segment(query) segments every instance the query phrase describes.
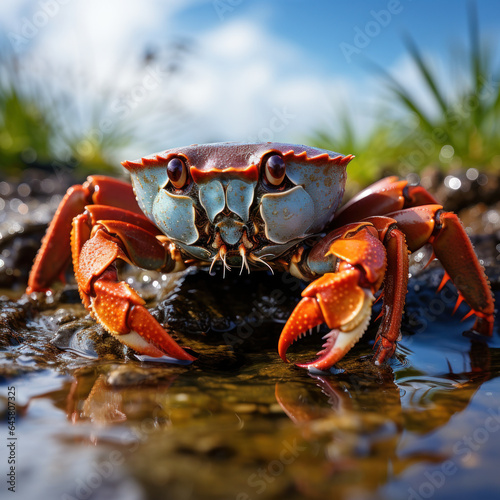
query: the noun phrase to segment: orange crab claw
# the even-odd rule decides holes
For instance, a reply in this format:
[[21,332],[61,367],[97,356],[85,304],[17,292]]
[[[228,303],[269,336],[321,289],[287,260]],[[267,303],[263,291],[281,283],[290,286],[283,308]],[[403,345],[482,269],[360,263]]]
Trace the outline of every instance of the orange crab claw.
[[93,289],[95,296],[91,298],[91,310],[96,319],[101,323],[108,332],[117,337],[119,341],[137,351],[143,355],[158,358],[165,356],[181,361],[191,362],[197,359],[185,352],[151,315],[143,305],[145,301],[126,283],[117,281],[116,269],[112,265],[94,282]]
[[325,255],[334,255],[339,261],[336,272],[325,274],[314,281],[302,292],[303,298],[295,308],[285,326],[279,339],[278,350],[282,359],[286,361],[286,352],[289,346],[309,329],[324,322],[332,330],[324,337],[326,341],[316,360],[308,363],[299,364],[300,367],[327,370],[342,358],[363,335],[370,321],[371,309],[374,299],[373,295],[381,285],[387,265],[385,248],[379,239],[377,229],[370,223],[360,223],[346,226],[342,233],[337,230],[330,234],[333,239]]
[[311,297],[303,297],[290,316],[280,336],[278,344],[278,352],[283,361],[287,362],[286,353],[291,344],[309,330],[325,322],[324,316],[316,299]]
[[286,324],[279,339],[278,350],[280,356],[287,363],[286,352],[289,346],[309,329],[325,322],[331,330],[324,338],[326,341],[316,360],[296,365],[305,368],[314,368],[318,370],[327,370],[341,359],[363,335],[368,325],[371,314],[371,308],[374,298],[370,290],[362,288],[359,284],[362,273],[356,269],[348,269],[337,274],[329,273],[318,279],[302,292],[303,298],[296,307]]
[[[104,328],[121,342],[137,351],[143,356],[154,358],[158,360],[167,357],[182,362],[192,362],[195,358],[186,352],[163,328],[149,313],[144,306],[145,302],[129,285],[118,279],[115,260],[135,261],[136,257],[143,266],[162,265],[166,258],[165,249],[150,233],[139,227],[122,221],[99,221],[91,237],[84,241],[90,235],[86,224],[87,214],[75,218],[73,236],[74,267],[80,293],[84,302],[94,317]],[[138,250],[141,245],[148,245],[150,254],[147,260],[141,257]]]
[[[180,346],[173,339],[156,320],[151,315],[146,308],[141,305],[136,305],[130,310],[128,321],[131,331],[128,335],[134,334],[138,341],[145,342],[151,346],[161,346],[161,357],[166,355],[179,361],[194,362],[196,358],[188,353]],[[144,349],[139,349],[132,344],[133,348],[143,354],[147,354]],[[152,357],[159,357],[158,354],[151,354]],[[125,343],[123,336],[119,339]]]

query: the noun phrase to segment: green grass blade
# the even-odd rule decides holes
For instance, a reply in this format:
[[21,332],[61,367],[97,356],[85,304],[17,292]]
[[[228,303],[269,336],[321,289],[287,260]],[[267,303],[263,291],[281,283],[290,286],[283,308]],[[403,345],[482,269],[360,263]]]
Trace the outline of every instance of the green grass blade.
[[404,36],[405,45],[420,72],[421,75],[428,86],[439,107],[443,113],[446,113],[448,107],[447,103],[438,87],[437,78],[432,74],[431,69],[428,64],[424,61],[420,52],[416,45],[409,35]]

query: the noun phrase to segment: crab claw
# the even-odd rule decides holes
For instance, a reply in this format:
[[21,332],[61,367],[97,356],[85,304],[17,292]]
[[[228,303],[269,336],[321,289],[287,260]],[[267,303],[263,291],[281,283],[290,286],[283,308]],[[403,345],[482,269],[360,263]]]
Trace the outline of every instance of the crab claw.
[[[80,247],[80,242],[85,225],[86,215],[84,214],[74,219],[75,230],[72,239],[72,249],[74,253],[74,267],[81,297],[94,318],[111,334],[124,344],[132,348],[139,353],[140,359],[149,361],[151,357],[158,361],[169,361],[192,362],[195,358],[178,345],[144,306],[145,302],[131,286],[119,280],[115,262],[119,259],[130,262],[129,255],[135,255],[134,248],[139,240],[149,244],[150,256],[158,256],[158,251],[161,247],[149,233],[140,231],[138,227],[128,230],[127,245],[108,233],[106,226],[121,228],[117,221],[110,223],[105,221],[90,239],[86,240]],[[126,255],[125,250],[127,246],[131,249]],[[115,229],[117,235],[120,229]],[[134,234],[139,238],[133,239]]]
[[289,346],[309,329],[326,322],[331,331],[324,337],[326,341],[316,360],[306,363],[296,365],[308,369],[327,370],[342,358],[362,336],[368,327],[371,315],[371,308],[374,298],[371,290],[360,286],[361,271],[353,268],[345,270],[339,273],[328,273],[311,283],[302,293],[303,297],[292,313],[283,330],[279,339],[278,350],[280,357],[287,363],[286,352]]
[[144,306],[144,300],[130,287],[126,283],[117,281],[115,269],[111,268],[104,272],[102,276],[95,281],[94,288],[96,296],[91,298],[91,310],[93,314],[107,331],[116,337],[124,344],[132,348],[142,355],[151,358],[173,359],[182,362],[191,362],[196,359],[184,350],[163,328]]

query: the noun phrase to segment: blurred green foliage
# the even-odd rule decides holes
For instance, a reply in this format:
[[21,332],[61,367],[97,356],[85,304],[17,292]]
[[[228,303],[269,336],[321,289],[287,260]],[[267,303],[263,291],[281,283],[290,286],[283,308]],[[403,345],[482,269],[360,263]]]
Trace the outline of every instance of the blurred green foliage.
[[[29,53],[17,55],[7,49],[0,51],[0,174],[18,177],[24,168],[34,166],[49,171],[72,173],[79,180],[91,173],[124,173],[117,158],[125,145],[140,143],[146,151],[155,144],[164,143],[171,130],[176,130],[183,109],[165,88],[177,74],[191,53],[191,41],[187,39],[176,39],[168,43],[150,49],[126,66],[127,71],[135,76],[136,81],[128,89],[116,88],[121,68],[115,70],[116,80],[98,83],[91,72],[78,74],[74,68],[50,67],[50,59],[31,61]],[[158,90],[153,97],[152,89]]]
[[50,149],[50,139],[54,132],[53,125],[37,102],[35,96],[27,97],[21,89],[21,82],[17,62],[14,60],[0,61],[3,77],[0,83],[0,163],[3,170],[13,171],[21,167],[36,156],[43,162],[49,161],[51,156]]
[[131,137],[120,128],[116,126],[104,131],[99,125],[103,108],[102,103],[96,102],[95,107],[90,114],[90,125],[84,128],[74,123],[78,121],[77,113],[72,112],[68,113],[68,97],[61,88],[50,85],[50,78],[46,78],[42,84],[35,74],[28,70],[26,61],[21,62],[16,56],[4,56],[0,60],[0,151],[0,170],[2,174],[17,176],[25,167],[34,166],[50,171],[58,171],[62,169],[74,173],[76,177],[82,177],[91,172],[99,172],[116,171],[116,167],[111,165],[110,158],[117,148],[127,142]]
[[366,137],[360,134],[353,122],[352,115],[344,109],[337,120],[340,126],[340,132],[336,134],[324,131],[317,131],[305,142],[313,146],[346,154],[355,154],[355,159],[348,167],[350,185],[356,183],[358,187],[365,186],[382,176],[384,171],[392,169],[396,157],[404,152],[400,145],[395,142],[393,127],[389,121],[382,121],[370,131]]
[[312,145],[343,152],[356,154],[357,158],[349,167],[350,179],[356,183],[365,185],[390,172],[405,175],[411,172],[418,172],[430,165],[442,170],[472,166],[492,170],[500,170],[500,90],[497,80],[500,72],[494,66],[496,54],[481,40],[475,7],[472,3],[468,12],[469,32],[469,49],[455,47],[454,54],[450,57],[451,71],[449,78],[450,91],[444,92],[444,79],[423,56],[413,40],[407,36],[405,43],[408,52],[427,93],[430,101],[434,103],[434,110],[430,111],[413,95],[405,81],[406,75],[393,76],[385,69],[372,62],[369,66],[381,76],[390,101],[398,105],[393,117],[387,112],[380,116],[374,128],[364,140],[353,128],[352,122],[346,111],[340,121],[341,131],[336,134],[317,130],[309,140]]

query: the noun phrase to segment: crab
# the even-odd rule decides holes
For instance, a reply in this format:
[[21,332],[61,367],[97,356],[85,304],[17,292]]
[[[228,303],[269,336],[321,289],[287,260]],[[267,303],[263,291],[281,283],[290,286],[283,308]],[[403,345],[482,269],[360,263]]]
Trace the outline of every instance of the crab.
[[121,164],[130,172],[132,184],[106,176],[92,175],[84,184],[71,187],[62,200],[42,242],[29,277],[27,293],[47,291],[56,280],[62,280],[71,259],[82,302],[98,323],[145,359],[174,359],[187,364],[197,359],[175,341],[146,309],[144,300],[117,275],[117,259],[145,269],[171,273],[193,264],[226,270],[277,270],[310,282],[285,325],[278,342],[278,353],[285,362],[288,347],[308,331],[325,323],[330,330],[317,359],[297,366],[325,372],[343,358],[368,328],[376,292],[383,296],[382,319],[376,336],[374,362],[379,365],[394,355],[400,331],[408,280],[409,254],[429,243],[446,271],[440,288],[451,278],[459,292],[457,305],[464,299],[476,317],[473,329],[484,337],[493,335],[494,302],[485,272],[457,215],[446,211],[424,188],[390,176],[366,188],[340,208],[346,183],[346,167],[353,157],[303,145],[268,143],[219,143],[176,148]]

